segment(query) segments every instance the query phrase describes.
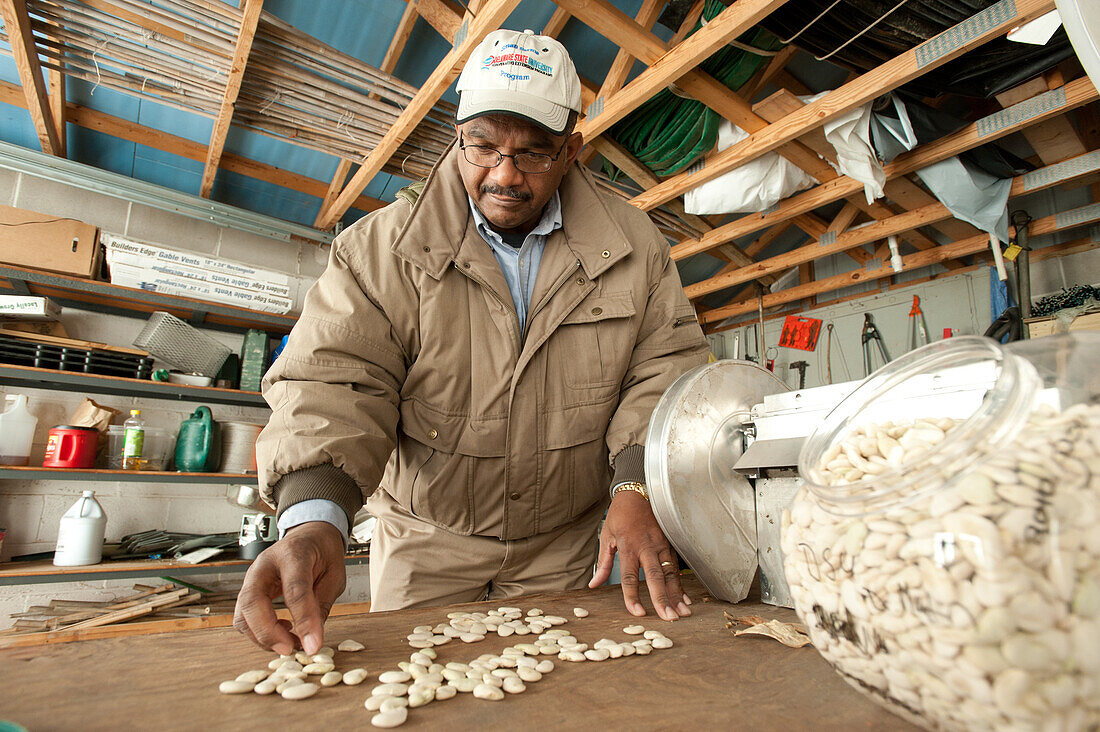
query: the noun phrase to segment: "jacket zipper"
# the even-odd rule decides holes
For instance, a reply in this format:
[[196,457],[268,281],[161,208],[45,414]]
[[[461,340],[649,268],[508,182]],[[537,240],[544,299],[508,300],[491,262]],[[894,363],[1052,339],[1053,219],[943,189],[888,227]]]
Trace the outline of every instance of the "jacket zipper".
[[697,316],[693,315],[691,316],[683,316],[675,320],[671,328],[677,328],[688,323],[697,322]]
[[494,289],[468,271],[464,271],[456,262],[452,262],[455,269],[487,291],[503,306],[506,312],[511,312],[513,329],[513,335],[517,340],[516,344],[517,348],[517,359],[522,348],[522,335],[519,328],[518,319],[514,311],[509,308],[509,303],[504,300]]
[[566,280],[570,279],[576,271],[580,269],[581,263],[579,259],[574,264],[573,268],[564,273],[538,304],[528,312],[528,316],[521,337],[521,342],[525,341],[528,330],[535,314],[544,307],[553,295],[559,290]]

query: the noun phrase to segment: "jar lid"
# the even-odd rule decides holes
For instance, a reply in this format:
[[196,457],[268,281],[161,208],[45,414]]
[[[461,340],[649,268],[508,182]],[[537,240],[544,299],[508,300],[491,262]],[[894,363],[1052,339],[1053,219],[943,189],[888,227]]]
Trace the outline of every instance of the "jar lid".
[[57,425],[50,428],[52,430],[76,430],[95,431],[99,431],[94,427],[79,426],[65,425]]

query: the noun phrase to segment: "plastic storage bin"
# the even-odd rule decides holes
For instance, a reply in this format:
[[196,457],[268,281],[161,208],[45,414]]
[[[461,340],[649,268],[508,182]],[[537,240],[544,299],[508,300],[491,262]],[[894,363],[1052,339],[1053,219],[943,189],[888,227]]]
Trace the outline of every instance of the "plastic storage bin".
[[[175,442],[175,435],[165,429],[145,427],[141,470],[166,470],[169,465]],[[120,425],[112,425],[108,427],[105,467],[109,469],[122,469],[124,434],[124,427]]]
[[989,339],[968,336],[935,343],[908,354],[873,374],[831,413],[803,447],[798,468],[805,483],[783,519],[784,570],[797,610],[818,650],[851,685],[901,715],[930,729],[1094,729],[1100,722],[1100,409],[1096,357],[1100,352],[1100,334],[1081,333],[1003,346]]

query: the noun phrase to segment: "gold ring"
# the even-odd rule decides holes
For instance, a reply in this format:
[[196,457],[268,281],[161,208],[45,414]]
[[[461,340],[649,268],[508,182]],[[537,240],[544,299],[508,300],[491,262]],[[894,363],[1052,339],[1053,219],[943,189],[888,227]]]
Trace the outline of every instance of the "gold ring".
[[674,564],[670,561],[664,561],[660,563],[660,566],[663,567],[671,566]]

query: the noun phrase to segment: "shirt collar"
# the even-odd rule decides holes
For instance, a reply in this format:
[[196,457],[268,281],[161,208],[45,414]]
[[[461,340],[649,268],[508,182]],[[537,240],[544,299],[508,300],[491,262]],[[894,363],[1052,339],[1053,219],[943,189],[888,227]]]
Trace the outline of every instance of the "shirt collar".
[[[559,195],[556,190],[552,197],[545,206],[540,220],[528,235],[545,236],[562,227],[561,205]],[[478,230],[483,238],[489,237],[498,242],[503,241],[499,234],[490,227],[487,221],[477,207],[471,197],[467,194],[470,210]]]

